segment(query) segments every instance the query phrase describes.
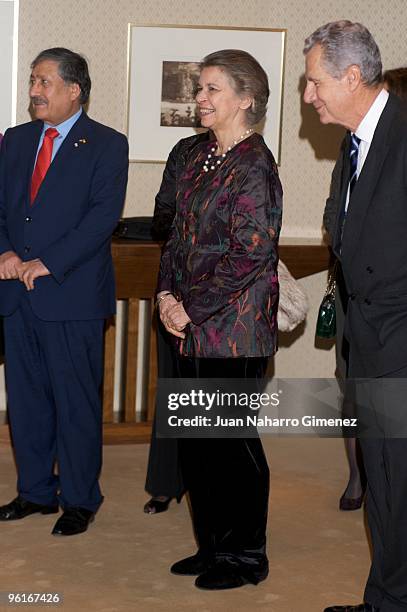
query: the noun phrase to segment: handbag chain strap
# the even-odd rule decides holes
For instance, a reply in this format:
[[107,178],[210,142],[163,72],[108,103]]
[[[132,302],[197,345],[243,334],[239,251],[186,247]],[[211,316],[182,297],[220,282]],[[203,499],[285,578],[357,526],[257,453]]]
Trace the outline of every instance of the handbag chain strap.
[[336,285],[336,276],[337,272],[338,262],[336,259],[335,262],[329,272],[328,279],[327,287],[324,298],[325,297],[336,294],[335,293]]

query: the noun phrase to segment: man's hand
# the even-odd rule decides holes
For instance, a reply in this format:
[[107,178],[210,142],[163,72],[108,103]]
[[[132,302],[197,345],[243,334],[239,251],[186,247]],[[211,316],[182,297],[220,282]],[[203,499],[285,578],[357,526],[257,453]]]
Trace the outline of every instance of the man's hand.
[[34,280],[39,277],[44,276],[50,275],[50,271],[46,267],[41,261],[40,259],[36,259],[25,262],[22,262],[22,264],[18,271],[18,276],[19,280],[25,284],[27,290],[34,290]]
[[15,279],[19,278],[19,272],[22,265],[22,261],[16,253],[12,251],[5,251],[0,257],[0,280],[6,280]]

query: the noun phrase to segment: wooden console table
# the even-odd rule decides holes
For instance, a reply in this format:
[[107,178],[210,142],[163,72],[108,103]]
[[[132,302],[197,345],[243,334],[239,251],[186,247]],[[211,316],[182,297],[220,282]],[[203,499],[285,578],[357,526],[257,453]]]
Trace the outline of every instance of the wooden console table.
[[[127,301],[127,313],[124,324],[124,355],[122,363],[123,404],[120,408],[118,417],[113,410],[115,363],[116,348],[115,343],[116,333],[114,317],[107,325],[105,339],[105,362],[103,396],[104,442],[110,444],[145,442],[149,440],[154,409],[155,393],[157,377],[156,356],[156,339],[155,326],[153,320],[149,340],[146,378],[147,384],[145,408],[140,415],[136,415],[136,377],[138,361],[137,349],[139,329],[139,310],[140,300],[153,300],[155,292],[160,256],[160,245],[156,243],[122,240],[113,240],[112,253],[115,267],[117,288],[117,299]],[[320,242],[310,239],[280,239],[280,256],[291,272],[297,279],[323,271],[328,267],[330,255],[328,247]],[[0,429],[0,442],[8,440],[8,428],[4,424]]]

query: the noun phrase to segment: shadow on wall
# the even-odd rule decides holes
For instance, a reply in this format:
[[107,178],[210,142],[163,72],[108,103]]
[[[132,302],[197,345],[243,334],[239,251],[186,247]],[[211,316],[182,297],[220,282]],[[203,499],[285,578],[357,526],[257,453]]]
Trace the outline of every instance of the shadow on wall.
[[[288,348],[293,344],[304,334],[306,326],[306,319],[296,327],[293,331],[289,332],[283,332],[279,331],[278,338],[278,344],[279,348]],[[272,357],[269,362],[269,365],[267,371],[267,376],[271,377],[275,377],[275,357]]]
[[[306,327],[308,321],[304,321],[291,332],[279,332],[278,341],[279,348],[289,348],[304,334]],[[315,336],[314,341],[314,348],[321,350],[330,351],[334,345],[336,339],[335,337],[327,339]],[[267,372],[267,376],[271,378],[275,377],[275,360],[276,356],[273,356],[269,361]]]
[[301,95],[301,114],[302,120],[299,135],[300,139],[308,140],[313,148],[316,159],[336,161],[339,151],[341,142],[345,134],[344,128],[336,125],[325,125],[321,124],[317,113],[311,104],[306,104],[303,99],[306,82],[304,74],[300,79],[298,89]]
[[289,348],[293,344],[304,334],[306,325],[306,321],[301,322],[295,329],[290,332],[279,332],[278,342],[280,347]]

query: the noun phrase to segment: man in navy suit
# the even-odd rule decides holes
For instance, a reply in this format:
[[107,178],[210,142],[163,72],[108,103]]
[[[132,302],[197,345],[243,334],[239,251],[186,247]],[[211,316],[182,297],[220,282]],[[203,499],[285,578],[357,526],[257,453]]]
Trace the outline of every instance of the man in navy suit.
[[55,48],[42,51],[31,64],[30,97],[34,121],[6,130],[0,152],[0,314],[4,316],[6,352],[6,382],[10,422],[18,473],[17,498],[0,509],[0,521],[20,519],[34,513],[52,514],[61,506],[63,511],[53,530],[54,535],[73,535],[85,531],[103,500],[98,482],[102,451],[102,414],[100,396],[102,373],[104,320],[115,312],[115,287],[109,241],[124,204],[128,167],[128,146],[125,136],[88,118],[82,107],[88,100],[91,84],[86,60],[68,49]]

